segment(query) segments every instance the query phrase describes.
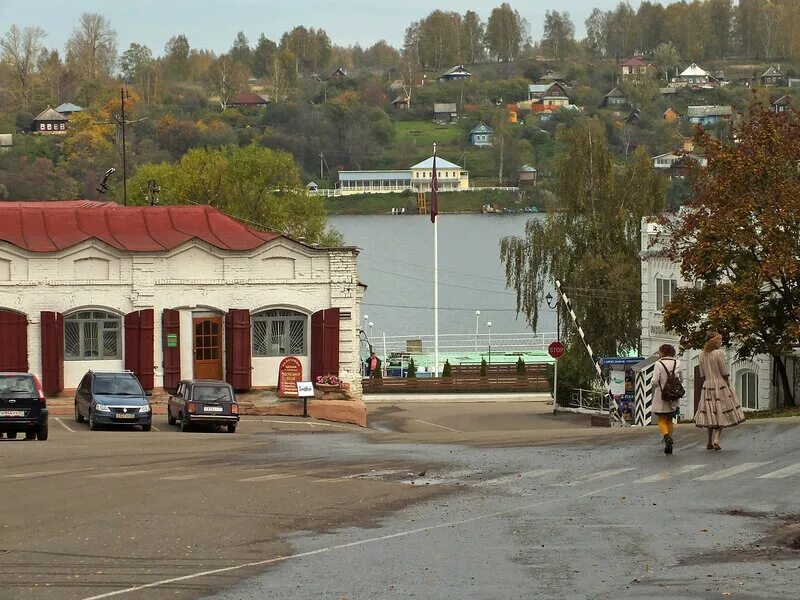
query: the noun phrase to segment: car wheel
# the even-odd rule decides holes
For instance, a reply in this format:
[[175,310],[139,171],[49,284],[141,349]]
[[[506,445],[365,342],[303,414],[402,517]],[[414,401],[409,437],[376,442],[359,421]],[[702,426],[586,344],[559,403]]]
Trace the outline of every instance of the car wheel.
[[25,439],[28,440],[32,440],[36,439],[36,431],[34,430],[30,430],[25,432]]
[[146,432],[151,431],[152,426],[152,422],[147,422],[149,423],[142,424],[142,431]]
[[78,423],[82,423],[86,420],[84,418],[81,414],[78,407],[78,403],[76,401],[74,411],[74,417],[76,422]]
[[17,432],[15,431],[11,431],[13,432],[7,432],[7,437],[10,439],[16,439],[17,437]]
[[169,425],[174,426],[177,422],[177,420],[173,417],[171,413],[168,408],[168,416],[167,414],[168,419],[168,423]]
[[178,423],[180,431],[184,432],[188,431],[189,427],[189,422],[188,418],[184,415],[181,415],[181,417]]
[[48,432],[49,428],[47,423],[43,423],[36,432],[36,437],[38,441],[46,441],[48,438]]
[[95,415],[94,411],[91,408],[89,411],[89,419],[88,417],[89,424],[89,428],[90,430],[95,431],[99,428],[99,424],[96,422]]
[[227,426],[227,432],[230,433],[235,433],[236,429],[236,424],[230,424],[228,425]]

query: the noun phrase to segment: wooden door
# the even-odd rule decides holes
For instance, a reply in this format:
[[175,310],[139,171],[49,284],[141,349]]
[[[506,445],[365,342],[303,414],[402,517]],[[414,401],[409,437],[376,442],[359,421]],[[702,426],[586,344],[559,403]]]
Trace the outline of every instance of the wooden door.
[[222,380],[222,321],[220,317],[202,317],[193,319],[194,377],[200,379],[209,379]]
[[0,339],[2,343],[0,347],[0,372],[28,372],[29,365],[28,361],[27,328],[28,323],[26,315],[0,309]]

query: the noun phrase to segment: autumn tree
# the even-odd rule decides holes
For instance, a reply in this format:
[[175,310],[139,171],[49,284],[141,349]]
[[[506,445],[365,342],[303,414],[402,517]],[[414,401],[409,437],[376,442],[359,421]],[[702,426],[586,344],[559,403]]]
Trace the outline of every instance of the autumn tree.
[[676,69],[680,63],[681,59],[680,54],[672,42],[662,42],[655,48],[653,56],[655,62],[663,72],[665,82],[670,82],[670,73]]
[[[562,127],[557,135],[562,148],[556,160],[558,212],[551,212],[543,219],[533,219],[526,224],[524,237],[503,237],[500,246],[501,259],[504,264],[507,285],[516,292],[517,311],[523,315],[531,328],[536,331],[545,294],[557,278],[571,294],[575,312],[596,354],[609,356],[639,348],[641,304],[639,244],[642,218],[662,210],[664,199],[664,183],[652,170],[649,156],[639,148],[627,163],[616,166],[608,146],[603,125],[596,119],[581,118],[570,128]],[[579,379],[584,383],[591,380],[592,367],[574,329],[562,329]],[[569,318],[562,305],[562,323],[568,322]]]
[[9,30],[0,40],[0,60],[8,66],[12,73],[16,85],[13,94],[20,109],[25,110],[30,103],[33,80],[38,59],[43,50],[42,41],[47,34],[39,27],[26,27],[22,30],[16,25],[12,25]]
[[247,74],[243,65],[233,60],[227,55],[223,55],[217,59],[210,69],[207,76],[212,92],[217,98],[221,108],[225,110],[230,102],[236,94],[240,92],[246,83]]
[[256,46],[253,50],[251,60],[252,67],[252,72],[255,77],[264,77],[270,72],[272,65],[272,60],[277,50],[277,44],[273,41],[269,39],[262,33],[259,37]]
[[699,129],[694,142],[704,149],[709,164],[696,175],[695,197],[678,217],[666,220],[666,255],[679,263],[684,280],[697,285],[680,289],[664,311],[664,326],[680,335],[683,347],[701,348],[709,328],[725,332],[742,357],[764,354],[772,355],[787,404],[794,404],[794,391],[788,380],[784,357],[800,339],[800,175],[797,158],[800,154],[800,121],[796,113],[774,114],[758,105],[753,105],[748,118],[736,129],[734,141],[721,140]]
[[487,46],[492,56],[501,61],[515,60],[519,54],[523,45],[528,39],[528,24],[521,16],[518,11],[515,10],[505,1],[501,6],[493,9],[487,22],[485,38]]
[[467,64],[473,64],[479,61],[484,57],[485,51],[484,41],[485,35],[485,25],[480,18],[478,14],[469,9],[465,14],[462,23],[462,30],[461,41],[463,48],[463,55]]
[[105,16],[94,13],[82,13],[78,25],[67,42],[67,62],[71,69],[81,77],[84,82],[91,83],[102,77],[107,77],[111,75],[116,65],[117,55],[117,36],[109,21]]
[[567,12],[551,11],[547,9],[544,24],[544,32],[542,43],[549,48],[552,53],[553,58],[560,61],[564,60],[566,54],[572,50],[575,44],[575,28]]
[[173,78],[181,80],[187,77],[189,68],[189,58],[191,49],[187,37],[183,34],[171,37],[165,46],[163,59],[166,68]]

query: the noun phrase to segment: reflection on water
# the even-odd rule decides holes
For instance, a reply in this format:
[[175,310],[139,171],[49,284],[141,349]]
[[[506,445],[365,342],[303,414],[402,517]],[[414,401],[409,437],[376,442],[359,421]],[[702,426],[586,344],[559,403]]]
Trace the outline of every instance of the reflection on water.
[[[368,287],[362,307],[362,327],[367,331],[369,322],[373,323],[372,336],[432,334],[434,326],[433,303],[433,227],[427,215],[386,216],[332,216],[329,224],[342,233],[346,244],[358,246],[361,250],[358,260],[360,280]],[[503,267],[499,257],[499,243],[502,236],[523,235],[526,220],[543,217],[535,215],[471,215],[439,215],[439,333],[474,333],[476,329],[476,310],[480,311],[477,328],[482,335],[488,333],[487,322],[492,322],[492,334],[528,331],[524,318],[516,318],[514,291],[506,289]],[[539,331],[555,331],[555,314],[545,308],[540,317]],[[369,317],[364,327],[363,314]]]

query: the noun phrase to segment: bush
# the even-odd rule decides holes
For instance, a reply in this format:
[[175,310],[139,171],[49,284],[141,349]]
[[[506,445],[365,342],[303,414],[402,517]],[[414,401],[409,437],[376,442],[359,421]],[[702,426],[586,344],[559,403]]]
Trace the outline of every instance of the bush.
[[516,374],[519,375],[525,375],[526,373],[526,366],[524,361],[520,355],[516,364]]
[[407,368],[407,378],[416,378],[416,366],[414,362],[413,357],[412,356],[409,360]]
[[443,367],[442,376],[444,378],[452,378],[452,369],[451,365],[448,360],[446,360]]
[[488,367],[487,363],[485,359],[482,359],[481,362],[480,367],[480,371],[479,373],[481,377],[483,377],[487,376],[488,368]]

